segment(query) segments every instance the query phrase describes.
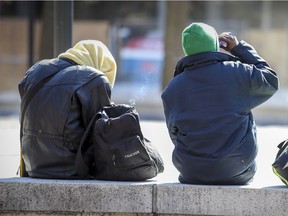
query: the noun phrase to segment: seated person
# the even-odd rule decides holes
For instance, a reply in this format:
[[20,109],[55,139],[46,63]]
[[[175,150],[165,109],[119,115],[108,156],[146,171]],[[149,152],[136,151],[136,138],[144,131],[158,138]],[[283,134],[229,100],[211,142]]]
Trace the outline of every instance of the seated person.
[[[249,183],[255,174],[256,169],[255,158],[257,153],[256,127],[251,110],[268,100],[278,89],[278,77],[265,60],[261,58],[254,48],[244,41],[238,42],[236,37],[228,33],[223,33],[218,36],[214,28],[204,23],[193,23],[182,31],[182,46],[186,56],[177,63],[173,79],[169,83],[161,95],[163,103],[167,127],[172,141],[175,147],[173,151],[173,163],[180,173],[179,179],[180,183],[203,184],[234,184],[241,185]],[[220,48],[224,49],[228,53],[220,52]]]
[[[75,179],[79,178],[75,165],[75,158],[80,142],[85,130],[93,116],[100,111],[103,107],[111,104],[111,90],[115,81],[116,71],[116,62],[108,49],[102,42],[95,40],[83,40],[54,59],[43,60],[37,63],[29,69],[22,80],[19,85],[19,91],[21,98],[21,130],[20,134],[21,150],[21,154],[20,176],[26,176],[40,178]],[[44,80],[50,73],[52,77],[36,92],[29,102],[28,100],[31,94],[31,89],[35,89],[36,85]],[[87,150],[87,157],[84,158],[90,158]],[[23,108],[27,105],[27,109]]]

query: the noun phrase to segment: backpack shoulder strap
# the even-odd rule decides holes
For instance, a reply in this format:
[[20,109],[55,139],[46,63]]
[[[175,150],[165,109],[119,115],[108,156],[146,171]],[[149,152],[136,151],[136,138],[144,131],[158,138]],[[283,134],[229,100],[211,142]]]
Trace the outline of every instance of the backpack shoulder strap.
[[75,162],[75,166],[76,170],[79,175],[80,178],[82,179],[87,177],[89,173],[89,166],[85,163],[82,150],[86,142],[90,136],[89,135],[91,134],[91,130],[93,127],[94,123],[97,118],[99,118],[100,113],[96,113],[91,120],[88,125],[81,139],[76,156]]

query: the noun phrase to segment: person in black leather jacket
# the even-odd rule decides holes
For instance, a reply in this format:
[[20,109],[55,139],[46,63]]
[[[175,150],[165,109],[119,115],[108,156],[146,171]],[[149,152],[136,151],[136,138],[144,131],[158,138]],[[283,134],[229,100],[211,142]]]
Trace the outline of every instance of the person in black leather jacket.
[[[21,165],[21,176],[28,176],[38,178],[74,179],[79,177],[75,167],[75,158],[81,138],[87,126],[92,118],[103,106],[110,105],[111,101],[111,89],[114,84],[116,73],[116,63],[112,55],[106,46],[102,42],[95,40],[84,40],[79,42],[72,48],[61,54],[56,58],[47,60],[43,60],[37,63],[28,70],[19,85],[19,91],[21,98],[21,118],[23,118],[21,142],[21,151],[23,163]],[[25,113],[23,115],[23,104],[26,99],[29,92],[38,83],[43,80],[43,77],[56,70],[58,72],[40,88],[32,98],[28,105]]]
[[[278,89],[279,82],[277,75],[263,58],[259,56],[254,48],[244,41],[238,42],[236,37],[228,33],[223,33],[218,36],[214,28],[204,23],[193,23],[185,28],[182,34],[182,47],[186,55],[177,63],[174,76],[162,93],[162,98],[167,127],[172,141],[175,145],[172,158],[174,164],[180,173],[179,178],[180,183],[203,184],[248,184],[253,178],[256,171],[255,160],[257,153],[256,127],[251,110],[270,98]],[[232,55],[219,51],[220,46]]]

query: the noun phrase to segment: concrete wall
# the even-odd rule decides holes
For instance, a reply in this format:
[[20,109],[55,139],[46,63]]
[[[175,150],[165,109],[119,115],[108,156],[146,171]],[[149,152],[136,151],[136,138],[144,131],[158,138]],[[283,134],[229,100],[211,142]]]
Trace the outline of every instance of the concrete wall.
[[17,215],[100,215],[128,216],[173,215],[223,215],[243,216],[241,215],[258,216],[286,216],[288,213],[286,206],[288,197],[288,191],[286,186],[265,187],[264,188],[252,186],[220,186],[190,185],[185,184],[153,181],[139,182],[129,182],[91,181],[48,180],[24,178],[13,178],[9,179],[0,179],[0,214],[8,216]]

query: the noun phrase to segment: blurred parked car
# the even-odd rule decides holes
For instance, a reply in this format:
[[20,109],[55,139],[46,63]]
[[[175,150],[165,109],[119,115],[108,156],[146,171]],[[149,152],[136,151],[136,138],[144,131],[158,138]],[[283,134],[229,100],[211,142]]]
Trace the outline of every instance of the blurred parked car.
[[133,83],[142,84],[148,84],[152,86],[161,85],[161,76],[163,61],[163,42],[162,38],[157,35],[150,34],[140,37],[135,37],[130,39],[122,48],[120,54],[120,65],[119,72],[121,75],[122,81],[128,81]]

